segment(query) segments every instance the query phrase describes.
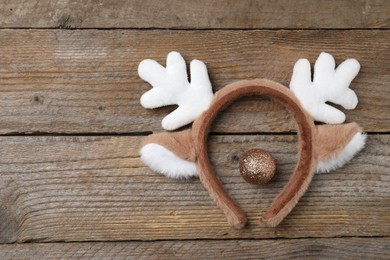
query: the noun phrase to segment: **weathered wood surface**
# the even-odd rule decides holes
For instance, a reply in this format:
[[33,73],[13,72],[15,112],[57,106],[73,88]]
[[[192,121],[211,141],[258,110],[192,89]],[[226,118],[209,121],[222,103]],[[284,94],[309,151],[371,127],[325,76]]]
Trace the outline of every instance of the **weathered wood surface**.
[[[104,133],[104,136],[0,136],[0,243],[35,242],[20,244],[0,244],[0,259],[106,258],[176,259],[190,258],[199,259],[260,259],[310,258],[339,259],[390,259],[390,159],[390,33],[390,5],[386,0],[356,1],[339,0],[323,1],[299,0],[258,1],[198,0],[168,1],[143,0],[94,1],[6,0],[0,2],[0,134],[70,134]],[[287,135],[214,135],[210,137],[210,156],[224,185],[249,216],[249,227],[240,231],[231,229],[198,180],[174,181],[152,172],[140,162],[138,155],[141,133],[161,130],[160,121],[172,108],[148,111],[139,106],[139,96],[150,87],[137,77],[137,65],[142,59],[151,58],[163,63],[170,50],[180,50],[188,62],[196,57],[207,62],[215,91],[236,80],[264,77],[288,85],[294,62],[304,56],[313,63],[321,50],[333,53],[338,63],[349,57],[357,58],[362,64],[361,72],[352,85],[360,99],[358,109],[347,112],[347,121],[357,121],[366,131],[382,133],[370,134],[367,147],[350,164],[330,174],[316,175],[308,191],[296,208],[278,228],[265,228],[259,224],[258,217],[287,182],[296,161],[296,137]],[[264,98],[249,98],[238,102],[219,118],[213,126],[213,133],[273,133],[293,131],[294,123],[283,107]],[[278,172],[274,180],[266,186],[258,187],[245,183],[238,173],[238,159],[244,150],[260,146],[270,151],[277,159]],[[39,242],[75,241],[73,243],[39,244]],[[129,136],[105,136],[113,133],[130,133]],[[91,30],[55,30],[79,28]],[[159,241],[136,241],[132,240],[163,240]]]
[[390,28],[389,16],[390,12],[390,6],[386,0],[373,0],[369,1],[357,0],[353,1],[343,0],[320,1],[302,0],[295,1],[283,0],[276,1],[268,0],[261,1],[247,0],[234,1],[224,0],[167,0],[163,1],[155,0],[122,0],[108,1],[80,0],[76,1],[64,0],[60,1],[42,0],[14,0],[10,1],[3,1],[0,11],[0,27],[9,28],[144,28],[247,28]]
[[[172,50],[181,51],[188,62],[195,58],[205,60],[215,91],[228,84],[241,79],[266,78],[288,85],[294,63],[298,58],[307,57],[313,64],[321,50],[334,54],[338,63],[347,58],[354,57],[360,61],[362,70],[351,86],[358,94],[360,102],[356,110],[346,112],[348,121],[356,121],[367,131],[390,132],[390,87],[390,34],[385,30],[367,30],[349,31],[331,30],[309,31],[179,31],[149,30],[144,31],[120,30],[0,30],[0,104],[0,134],[38,132],[61,133],[122,133],[152,131],[161,131],[160,120],[173,108],[166,108],[153,111],[143,109],[139,103],[139,96],[151,87],[137,76],[137,66],[142,59],[152,58],[164,63],[167,53]],[[218,132],[284,132],[294,129],[294,122],[281,105],[252,98],[238,102],[226,113],[218,119],[213,131]]]
[[211,259],[302,259],[306,258],[315,259],[390,259],[390,238],[321,238],[301,239],[255,240],[185,241],[128,242],[69,243],[31,244],[22,244],[0,245],[0,258],[4,260],[25,259],[107,259]]
[[[222,212],[216,207],[198,180],[176,181],[159,175],[144,167],[137,156],[141,137],[94,137],[0,137],[0,242],[97,241],[175,239],[269,238],[325,237],[346,236],[388,236],[390,232],[390,171],[389,135],[370,135],[366,149],[343,168],[329,174],[316,175],[308,191],[298,205],[278,228],[263,228],[258,221],[259,216],[287,182],[296,161],[296,136],[228,136],[212,136],[210,142],[210,157],[224,186],[249,216],[249,227],[240,231],[234,230],[229,227]],[[243,150],[259,146],[270,151],[276,159],[278,170],[274,180],[262,188],[243,181],[238,172],[238,159]]]

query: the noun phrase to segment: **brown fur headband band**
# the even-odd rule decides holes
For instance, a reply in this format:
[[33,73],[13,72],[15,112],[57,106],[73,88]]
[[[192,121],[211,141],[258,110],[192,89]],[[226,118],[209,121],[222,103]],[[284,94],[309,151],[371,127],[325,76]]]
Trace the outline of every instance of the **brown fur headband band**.
[[[205,65],[201,62],[196,60],[191,63],[191,69],[192,79],[190,84],[187,80],[186,75],[185,62],[178,53],[173,52],[168,55],[167,68],[163,67],[154,61],[146,60],[140,64],[139,73],[142,78],[153,85],[153,89],[145,94],[141,99],[141,103],[146,107],[151,108],[171,104],[178,104],[179,108],[163,120],[163,127],[170,130],[188,124],[188,118],[194,120],[192,129],[176,132],[167,132],[150,135],[146,139],[141,150],[141,157],[145,163],[153,169],[170,177],[184,178],[194,176],[198,174],[202,183],[216,203],[223,211],[230,225],[235,228],[241,228],[245,226],[247,219],[245,214],[224,189],[215,174],[208,157],[207,147],[208,135],[211,123],[220,112],[230,104],[240,98],[250,96],[268,96],[284,104],[296,120],[298,128],[299,159],[290,180],[261,218],[262,222],[269,226],[275,227],[289,214],[307,189],[315,171],[329,171],[339,167],[352,158],[353,155],[363,148],[365,141],[365,135],[356,123],[324,125],[316,126],[313,117],[327,118],[321,113],[309,113],[307,107],[311,105],[300,100],[299,87],[304,86],[305,75],[306,71],[299,70],[301,60],[297,62],[290,88],[294,89],[294,84],[298,84],[298,91],[291,90],[278,83],[266,79],[256,80],[244,80],[229,85],[210,97],[210,85]],[[343,91],[349,93],[350,97],[347,101],[341,99],[337,102],[347,106],[354,102],[354,97],[348,88],[350,82],[357,74],[351,67],[357,64],[353,63],[345,65],[349,60],[338,66],[343,68],[346,80],[340,77],[339,81],[347,81],[337,88],[344,87]],[[341,115],[325,106],[324,112],[336,117]],[[195,104],[189,105],[188,97],[195,99],[200,96],[202,100]],[[316,64],[316,70],[320,71],[322,63],[321,55]],[[321,107],[322,103],[316,107]]]

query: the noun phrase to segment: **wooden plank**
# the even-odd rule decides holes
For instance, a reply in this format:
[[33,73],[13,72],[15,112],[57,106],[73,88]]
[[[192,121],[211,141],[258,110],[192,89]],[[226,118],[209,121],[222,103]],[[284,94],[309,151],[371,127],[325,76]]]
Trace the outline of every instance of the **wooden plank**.
[[155,0],[126,0],[104,1],[97,2],[92,0],[82,1],[74,1],[66,0],[62,1],[38,0],[29,1],[16,0],[4,2],[0,12],[0,27],[11,28],[193,28],[328,28],[390,28],[389,20],[390,6],[386,0],[356,1],[340,0],[322,1],[300,0],[296,1],[282,0],[276,1],[266,0],[262,1],[246,0],[237,1],[219,0],[202,0],[198,1],[186,0],[182,1],[174,0],[161,1]]
[[[389,135],[370,135],[366,149],[346,166],[332,173],[315,176],[310,188],[293,212],[276,228],[267,228],[260,225],[258,217],[288,181],[296,161],[296,136],[211,136],[210,149],[210,158],[216,167],[217,173],[225,187],[249,216],[249,226],[244,230],[235,230],[229,227],[222,212],[216,207],[203,187],[197,179],[185,181],[172,180],[159,175],[144,167],[137,156],[141,137],[68,137],[0,137],[0,242],[53,241],[92,241],[182,239],[270,238],[357,236],[388,236],[390,232],[389,217],[390,206]],[[273,181],[261,187],[244,183],[238,172],[238,159],[243,150],[260,146],[273,154],[277,163],[278,171]]]
[[[390,88],[390,34],[383,30],[341,31],[337,30],[305,31],[173,31],[152,30],[140,31],[116,30],[74,30],[70,31],[56,30],[0,30],[0,116],[2,120],[0,127],[0,134],[40,132],[59,133],[97,133],[161,131],[161,119],[173,108],[166,108],[153,111],[143,109],[139,103],[139,97],[151,87],[137,76],[137,65],[144,58],[152,58],[164,63],[167,53],[172,50],[181,51],[187,61],[197,58],[205,61],[208,65],[211,79],[216,91],[227,84],[238,80],[257,78],[269,78],[287,86],[290,78],[294,62],[301,57],[307,57],[313,63],[321,51],[331,52],[338,62],[351,57],[357,58],[362,64],[361,72],[352,85],[361,100],[356,110],[347,111],[347,121],[358,121],[366,131],[389,132],[390,108],[389,104]],[[259,98],[249,98],[235,103],[232,108],[218,119],[212,131],[219,132],[285,132],[294,129],[294,122],[281,105]]]
[[122,259],[126,258],[147,259],[284,259],[288,258],[301,259],[312,258],[319,259],[390,259],[390,238],[311,238],[305,239],[249,240],[185,241],[127,242],[70,243],[20,244],[0,245],[0,258],[4,260],[13,259],[90,259]]

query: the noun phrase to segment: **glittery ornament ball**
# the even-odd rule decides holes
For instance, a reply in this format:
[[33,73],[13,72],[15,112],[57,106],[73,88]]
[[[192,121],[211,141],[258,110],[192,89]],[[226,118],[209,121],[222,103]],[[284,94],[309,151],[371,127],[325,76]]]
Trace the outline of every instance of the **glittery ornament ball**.
[[251,149],[243,154],[240,159],[239,164],[240,172],[242,176],[248,183],[255,184],[264,184],[271,180],[274,175],[276,168],[275,162],[273,158],[270,153],[264,150],[260,149]]

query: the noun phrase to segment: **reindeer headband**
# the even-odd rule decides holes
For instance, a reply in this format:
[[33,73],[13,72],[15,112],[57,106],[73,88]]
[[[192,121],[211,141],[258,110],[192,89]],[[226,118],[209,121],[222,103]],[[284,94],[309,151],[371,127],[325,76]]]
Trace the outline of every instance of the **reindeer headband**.
[[[330,54],[322,53],[316,61],[313,82],[311,78],[311,70],[309,61],[305,59],[298,60],[295,65],[289,89],[278,83],[266,79],[246,80],[236,82],[228,85],[213,95],[212,88],[205,64],[198,60],[193,60],[190,66],[191,82],[188,81],[185,61],[178,52],[168,53],[166,69],[154,60],[145,60],[140,63],[138,70],[139,76],[154,87],[141,97],[141,105],[146,108],[154,108],[175,104],[179,107],[163,119],[162,124],[164,129],[171,131],[194,122],[191,129],[178,132],[166,132],[150,135],[146,139],[141,150],[141,159],[153,170],[173,178],[184,178],[198,176],[212,198],[223,211],[230,225],[235,228],[243,228],[247,221],[245,214],[224,189],[215,175],[208,157],[207,140],[210,126],[216,116],[229,104],[242,97],[257,95],[269,96],[285,105],[296,120],[298,129],[299,158],[292,177],[260,219],[268,226],[275,227],[287,216],[307,189],[315,172],[327,172],[342,166],[364,147],[366,136],[356,123],[340,124],[345,121],[345,113],[325,103],[328,101],[342,106],[347,109],[354,109],[358,102],[356,94],[348,87],[360,69],[359,63],[353,59],[346,60],[335,69],[335,61]],[[315,125],[314,120],[323,122],[329,125]]]

